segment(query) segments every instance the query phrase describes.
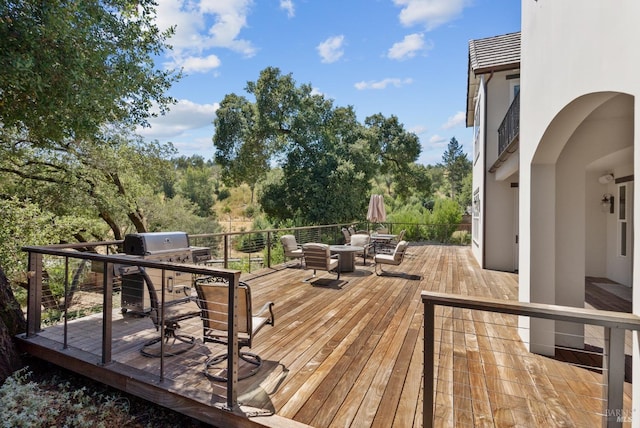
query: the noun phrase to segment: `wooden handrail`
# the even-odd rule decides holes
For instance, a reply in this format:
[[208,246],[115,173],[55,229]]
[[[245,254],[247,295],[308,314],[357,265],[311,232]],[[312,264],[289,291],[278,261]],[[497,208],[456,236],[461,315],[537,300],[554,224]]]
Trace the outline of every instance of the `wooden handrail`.
[[424,376],[423,427],[428,428],[433,426],[434,412],[434,380],[435,322],[435,305],[466,309],[578,323],[585,325],[595,325],[604,327],[604,345],[603,350],[602,427],[618,427],[622,424],[617,416],[623,407],[623,399],[625,356],[625,330],[640,331],[640,317],[633,314],[548,304],[510,301],[483,297],[466,296],[444,293],[423,291],[421,295],[424,306],[424,347],[423,364]]
[[540,318],[594,325],[631,330],[640,330],[640,317],[632,314],[617,312],[557,305],[526,302],[517,302],[483,297],[465,296],[444,293],[423,291],[421,295],[424,303],[461,308]]

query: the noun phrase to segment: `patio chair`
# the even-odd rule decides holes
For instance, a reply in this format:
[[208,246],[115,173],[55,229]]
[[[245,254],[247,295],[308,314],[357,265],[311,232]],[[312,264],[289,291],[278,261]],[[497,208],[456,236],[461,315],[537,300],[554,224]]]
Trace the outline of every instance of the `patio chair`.
[[370,235],[366,234],[354,234],[351,238],[351,243],[350,245],[354,246],[363,247],[363,251],[354,253],[357,255],[363,255],[363,265],[366,265],[366,260],[367,256],[371,250],[375,245],[371,242]]
[[391,254],[395,249],[398,243],[403,240],[406,233],[406,229],[402,229],[396,237],[387,242],[379,242],[376,248],[376,253],[382,253]]
[[300,262],[299,266],[301,267],[303,262],[303,256],[302,247],[298,244],[294,235],[289,234],[281,236],[280,240],[284,249],[284,253],[285,257],[294,258],[298,258]]
[[[408,246],[408,242],[403,240],[398,243],[395,248],[392,254],[376,254],[374,257],[374,261],[375,265],[374,270],[378,276],[386,272],[381,269],[383,264],[393,265],[397,266],[401,264],[403,260]],[[381,270],[378,273],[378,267]]]
[[[180,322],[200,315],[200,310],[193,300],[189,297],[179,300],[175,300],[165,303],[161,309],[162,303],[158,297],[157,291],[150,277],[143,267],[139,267],[136,272],[130,274],[139,276],[145,283],[149,294],[151,311],[150,309],[149,316],[158,332],[163,326],[163,335],[145,342],[140,351],[142,355],[149,357],[174,356],[183,353],[192,348],[195,344],[195,337],[186,335],[176,333],[180,326]],[[161,349],[157,344],[163,340],[165,341],[164,353],[161,353]],[[160,310],[164,309],[163,318]]]
[[[201,309],[201,317],[203,324],[203,343],[209,343],[228,344],[228,328],[229,318],[228,305],[229,285],[225,279],[217,277],[208,277],[197,280],[195,285],[198,297],[198,303]],[[266,302],[257,313],[253,314],[251,292],[248,284],[240,281],[238,289],[238,304],[236,309],[238,317],[238,340],[239,356],[241,360],[247,362],[252,368],[246,373],[239,372],[238,381],[256,375],[262,364],[262,360],[259,355],[240,350],[244,347],[251,348],[254,336],[266,325],[274,325],[273,302]],[[226,349],[225,352],[206,359],[204,375],[215,381],[226,382],[228,377],[216,372],[225,372],[228,368],[219,366],[229,358]]]
[[307,243],[302,245],[305,261],[305,268],[314,270],[313,276],[305,281],[308,281],[316,276],[316,271],[318,270],[333,271],[337,273],[337,279],[340,279],[340,272],[339,268],[340,264],[340,255],[338,254],[331,255],[331,253],[329,245],[320,243]]
[[341,230],[344,238],[345,242],[346,245],[350,244],[351,238],[351,234],[348,229],[343,227]]

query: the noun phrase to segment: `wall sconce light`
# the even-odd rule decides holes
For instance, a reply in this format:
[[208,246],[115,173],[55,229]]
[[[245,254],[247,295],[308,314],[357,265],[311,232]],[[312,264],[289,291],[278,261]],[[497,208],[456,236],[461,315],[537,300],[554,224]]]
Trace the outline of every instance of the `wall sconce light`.
[[608,193],[604,194],[601,200],[601,208],[603,212],[608,212],[613,214],[614,212],[614,196],[611,194]]
[[600,184],[608,184],[612,182],[614,178],[614,175],[610,173],[603,174],[605,175],[600,176],[598,180]]

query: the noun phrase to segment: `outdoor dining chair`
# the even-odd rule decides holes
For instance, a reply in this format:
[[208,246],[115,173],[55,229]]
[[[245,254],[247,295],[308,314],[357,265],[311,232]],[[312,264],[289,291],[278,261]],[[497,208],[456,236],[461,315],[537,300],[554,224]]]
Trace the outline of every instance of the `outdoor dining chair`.
[[364,249],[360,252],[356,252],[355,255],[362,255],[363,259],[363,265],[366,265],[366,259],[367,257],[374,247],[369,234],[359,234],[357,233],[351,236],[351,241],[350,246],[361,247]]
[[337,279],[340,279],[340,254],[336,254],[332,255],[330,249],[329,245],[321,243],[307,243],[302,245],[304,256],[306,269],[312,269],[314,270],[312,278],[316,276],[316,270],[333,271],[337,273]]
[[[157,330],[163,330],[163,334],[144,343],[140,351],[142,355],[149,357],[174,356],[183,353],[192,348],[195,344],[195,337],[188,335],[179,334],[177,331],[180,327],[180,322],[200,315],[200,311],[198,307],[192,299],[188,298],[177,301],[172,301],[165,303],[163,308],[154,283],[143,267],[139,267],[136,272],[128,274],[137,276],[139,280],[144,281],[149,294],[151,311],[148,314]],[[164,340],[165,344],[164,349],[157,345]]]
[[[229,285],[227,280],[217,277],[207,277],[197,280],[195,284],[203,325],[203,342],[208,343],[228,344],[229,311],[228,307]],[[252,311],[252,302],[250,286],[244,282],[240,282],[238,288],[237,305],[236,312],[238,316],[238,349],[245,347],[251,348],[254,337],[265,325],[274,325],[275,319],[273,311],[274,302],[266,302],[255,315]],[[225,351],[206,360],[204,374],[210,379],[217,381],[226,382],[228,378],[222,374],[229,369],[220,365],[229,359],[226,349]],[[262,358],[257,354],[239,350],[239,358],[249,364],[252,368],[246,373],[239,372],[238,381],[256,374],[262,365]]]
[[280,238],[284,251],[284,256],[290,258],[299,258],[300,262],[299,266],[302,266],[303,260],[303,253],[302,248],[297,242],[295,236],[291,234],[284,235]]
[[[383,270],[381,265],[385,264],[389,265],[393,265],[397,266],[401,264],[403,260],[408,246],[408,242],[403,240],[398,243],[395,248],[392,254],[376,254],[374,257],[374,262],[375,264],[374,269],[377,275],[379,276],[386,272]],[[380,272],[377,272],[379,268]]]

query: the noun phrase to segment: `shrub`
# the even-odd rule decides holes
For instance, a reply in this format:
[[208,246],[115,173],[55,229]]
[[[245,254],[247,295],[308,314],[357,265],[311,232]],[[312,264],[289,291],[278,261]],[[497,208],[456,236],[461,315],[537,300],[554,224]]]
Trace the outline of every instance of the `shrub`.
[[462,211],[458,203],[450,199],[440,199],[435,202],[433,212],[425,214],[425,223],[429,224],[428,238],[442,243],[449,242],[453,233],[457,230],[462,218]]

